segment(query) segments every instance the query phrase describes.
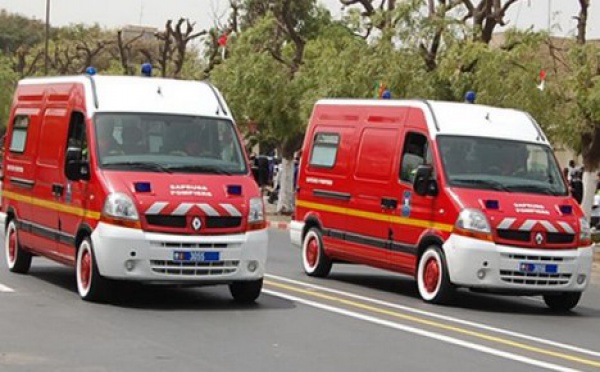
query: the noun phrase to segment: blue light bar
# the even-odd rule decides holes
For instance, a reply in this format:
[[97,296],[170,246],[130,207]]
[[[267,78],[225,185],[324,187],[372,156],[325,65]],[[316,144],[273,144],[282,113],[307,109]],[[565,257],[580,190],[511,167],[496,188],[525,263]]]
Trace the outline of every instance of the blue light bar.
[[560,205],[559,208],[560,212],[564,215],[570,215],[573,213],[573,209],[571,205]]
[[489,209],[495,209],[495,210],[499,209],[499,201],[497,200],[486,200],[485,203],[486,208]]
[[240,185],[228,185],[227,188],[227,193],[230,195],[242,195],[242,186]]
[[142,192],[146,193],[147,192],[151,192],[151,184],[148,182],[136,182],[134,185],[136,193],[137,192]]

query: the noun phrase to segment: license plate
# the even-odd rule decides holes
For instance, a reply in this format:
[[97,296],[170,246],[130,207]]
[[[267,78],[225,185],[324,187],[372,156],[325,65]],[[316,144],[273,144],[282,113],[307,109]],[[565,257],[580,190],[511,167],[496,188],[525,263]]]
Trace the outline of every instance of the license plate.
[[558,265],[554,264],[550,264],[528,263],[520,263],[519,270],[526,273],[545,273],[549,274],[558,273]]
[[211,262],[220,260],[220,252],[212,252],[190,251],[174,251],[173,254],[173,260],[180,262]]

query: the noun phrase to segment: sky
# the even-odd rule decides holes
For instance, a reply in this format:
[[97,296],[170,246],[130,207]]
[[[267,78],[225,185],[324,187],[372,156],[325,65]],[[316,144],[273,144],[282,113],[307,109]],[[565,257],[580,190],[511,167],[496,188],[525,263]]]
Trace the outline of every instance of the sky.
[[[99,24],[108,27],[119,27],[130,24],[153,26],[162,28],[168,19],[188,18],[195,22],[197,29],[207,28],[215,24],[215,19],[221,19],[221,23],[225,23],[227,19],[228,0],[79,0],[50,0],[50,24],[57,26],[67,25],[73,23]],[[521,0],[510,8],[506,18],[511,24],[521,28],[527,28],[533,26],[534,30],[547,29],[549,22],[552,26],[552,33],[561,36],[575,36],[576,21],[571,18],[577,15],[579,10],[579,0]],[[0,0],[0,8],[27,16],[45,20],[46,0]],[[600,39],[600,5],[596,2],[591,2],[588,20],[588,38]],[[318,0],[329,9],[338,18],[342,13],[339,0]]]

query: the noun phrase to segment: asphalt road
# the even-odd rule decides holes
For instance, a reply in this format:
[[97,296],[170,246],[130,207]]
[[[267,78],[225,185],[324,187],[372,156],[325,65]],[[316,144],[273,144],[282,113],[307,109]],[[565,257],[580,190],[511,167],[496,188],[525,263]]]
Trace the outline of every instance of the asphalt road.
[[308,278],[301,270],[299,251],[291,246],[286,231],[271,230],[268,272],[263,292],[256,305],[242,306],[234,304],[226,287],[178,289],[131,285],[121,287],[110,304],[85,303],[77,297],[73,270],[39,258],[35,259],[30,274],[25,276],[9,273],[0,253],[0,371],[253,371],[461,371],[600,370],[600,276],[596,276],[576,310],[566,315],[553,315],[538,298],[519,298],[460,293],[453,306],[434,306],[423,303],[418,297],[414,281],[407,277],[354,265],[336,265],[327,279]]

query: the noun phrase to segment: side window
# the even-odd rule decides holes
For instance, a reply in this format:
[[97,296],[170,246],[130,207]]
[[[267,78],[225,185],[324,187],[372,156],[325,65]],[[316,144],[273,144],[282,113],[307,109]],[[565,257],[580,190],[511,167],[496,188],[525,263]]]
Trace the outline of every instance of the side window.
[[67,148],[77,148],[81,149],[82,153],[82,160],[88,160],[88,148],[86,132],[84,115],[79,112],[73,112],[70,119],[68,135],[67,142]]
[[29,127],[29,116],[15,116],[11,140],[9,150],[15,153],[23,153],[25,150],[28,129]]
[[412,183],[414,178],[414,174],[417,167],[426,163],[431,164],[432,155],[427,146],[427,139],[424,135],[412,132],[407,134],[404,143],[404,147],[401,160],[400,177],[401,181],[409,182]]
[[335,164],[337,152],[339,147],[340,139],[339,134],[333,133],[317,133],[312,147],[309,165],[317,167],[332,168]]

